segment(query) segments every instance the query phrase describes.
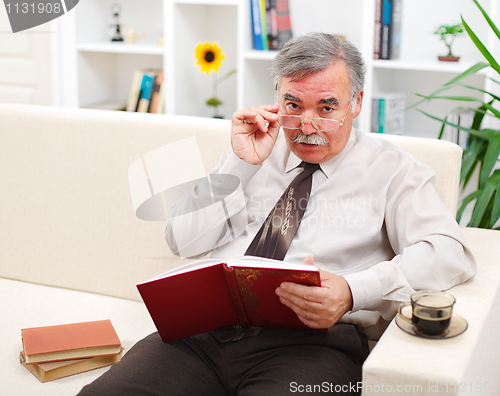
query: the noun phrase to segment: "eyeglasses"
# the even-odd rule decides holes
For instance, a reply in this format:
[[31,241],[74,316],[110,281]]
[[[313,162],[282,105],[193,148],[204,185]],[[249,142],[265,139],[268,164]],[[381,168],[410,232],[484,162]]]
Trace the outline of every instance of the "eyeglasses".
[[302,129],[306,122],[310,122],[315,129],[322,132],[335,132],[342,126],[344,122],[348,112],[351,106],[350,102],[348,108],[344,116],[340,122],[334,119],[322,118],[307,118],[302,116],[296,115],[284,115],[278,114],[278,120],[279,124],[284,128],[289,129]]

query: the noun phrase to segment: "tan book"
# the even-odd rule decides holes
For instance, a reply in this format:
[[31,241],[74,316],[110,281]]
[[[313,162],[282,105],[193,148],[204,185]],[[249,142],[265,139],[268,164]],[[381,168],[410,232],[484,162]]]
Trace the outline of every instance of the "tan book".
[[144,75],[144,70],[136,70],[134,73],[131,85],[130,90],[126,111],[136,112],[137,108],[140,97],[140,93],[143,75]]
[[46,382],[84,372],[107,366],[117,363],[121,360],[123,348],[117,355],[100,356],[89,358],[60,361],[36,364],[26,364],[24,357],[24,353],[20,351],[20,363],[25,367],[41,382]]
[[115,355],[121,352],[121,343],[110,320],[95,321],[23,329],[21,329],[24,356],[27,364],[39,363],[52,361],[76,359],[106,355]]

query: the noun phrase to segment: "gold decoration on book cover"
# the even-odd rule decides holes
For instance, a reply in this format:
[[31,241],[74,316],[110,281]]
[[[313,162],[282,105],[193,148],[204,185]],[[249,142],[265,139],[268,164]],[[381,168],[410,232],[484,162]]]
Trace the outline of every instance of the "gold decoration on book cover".
[[[252,291],[255,281],[259,279],[259,277],[276,278],[283,277],[285,271],[281,270],[268,270],[239,268],[235,268],[235,273],[242,301],[244,302],[245,306],[249,308],[247,312],[248,319],[253,323],[260,323],[262,327],[273,328],[284,328],[281,326],[273,325],[267,320],[263,319],[261,314],[255,310],[260,306],[261,302],[260,298],[254,293]],[[308,272],[295,272],[293,278],[295,279],[300,283],[305,283],[314,284],[317,278],[316,278],[315,274]],[[303,330],[303,326],[298,325],[288,327],[291,329]]]

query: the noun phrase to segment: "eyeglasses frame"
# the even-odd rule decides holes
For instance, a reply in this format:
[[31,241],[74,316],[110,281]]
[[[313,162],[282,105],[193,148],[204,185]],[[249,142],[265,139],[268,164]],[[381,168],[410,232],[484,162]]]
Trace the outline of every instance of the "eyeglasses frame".
[[[317,131],[322,132],[335,132],[343,126],[346,117],[351,107],[351,101],[349,101],[349,105],[346,112],[344,116],[340,122],[334,119],[324,118],[319,117],[315,118],[307,118],[303,116],[299,115],[279,114],[278,115],[278,123],[279,123],[281,127],[285,128],[280,122],[279,119],[280,116],[284,116],[297,118],[301,118],[302,120],[301,125],[297,128],[287,128],[285,129],[302,129],[305,124],[308,120],[311,124]],[[324,120],[333,121],[337,122],[338,126],[338,128],[334,130],[329,131],[321,130],[318,128],[314,122],[314,120]]]

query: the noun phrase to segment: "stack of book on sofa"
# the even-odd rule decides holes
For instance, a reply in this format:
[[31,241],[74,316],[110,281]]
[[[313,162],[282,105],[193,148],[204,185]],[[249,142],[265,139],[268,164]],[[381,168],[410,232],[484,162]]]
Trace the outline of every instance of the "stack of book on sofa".
[[20,362],[25,367],[42,382],[45,382],[102,367],[111,365],[120,361],[123,349],[120,341],[110,320],[75,323],[41,327],[22,329],[22,341],[23,349],[20,354]]

